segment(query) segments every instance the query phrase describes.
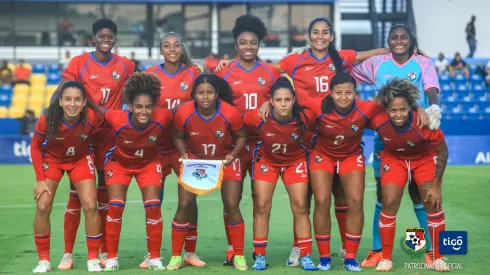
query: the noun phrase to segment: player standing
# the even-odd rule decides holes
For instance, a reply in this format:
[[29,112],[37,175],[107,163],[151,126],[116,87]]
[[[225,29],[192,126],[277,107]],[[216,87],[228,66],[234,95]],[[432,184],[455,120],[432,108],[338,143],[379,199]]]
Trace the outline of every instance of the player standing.
[[97,209],[95,177],[95,170],[90,149],[91,134],[103,123],[102,115],[97,115],[98,107],[88,100],[83,85],[74,81],[68,81],[61,86],[59,96],[47,109],[44,115],[38,120],[35,133],[31,143],[31,153],[33,166],[36,174],[37,185],[34,189],[34,198],[37,202],[37,206],[34,224],[34,232],[35,242],[39,258],[39,264],[32,272],[37,273],[44,273],[51,270],[50,257],[50,215],[55,194],[61,179],[66,171],[78,194],[85,216],[88,256],[87,267],[89,272],[97,272],[102,271],[99,265],[98,255],[101,243],[101,221]]
[[[227,82],[215,75],[203,74],[196,79],[192,91],[193,101],[188,102],[179,107],[174,119],[174,143],[182,158],[213,159],[225,160],[225,166],[221,191],[224,208],[227,214],[228,221],[226,225],[229,231],[231,242],[235,252],[234,263],[235,269],[240,270],[248,269],[243,252],[245,226],[239,206],[242,188],[241,184],[242,178],[239,156],[247,141],[247,133],[239,112],[232,105],[231,89]],[[189,225],[190,217],[187,216],[189,205],[195,199],[196,195],[185,190],[179,184],[179,204],[172,225],[172,258],[166,269],[177,270],[182,266],[182,249]]]
[[[238,54],[237,59],[231,65],[216,73],[219,76],[228,82],[232,89],[233,95],[233,102],[239,112],[243,114],[248,110],[255,110],[270,99],[270,89],[280,75],[279,71],[269,64],[257,60],[257,56],[260,43],[267,34],[267,30],[263,22],[258,17],[248,14],[237,17],[232,32]],[[258,136],[255,129],[248,129],[249,134],[247,144],[240,158],[244,178],[245,178],[247,169],[252,175],[252,159],[253,149],[258,141]],[[229,233],[227,229],[227,216],[226,211],[223,211],[223,216],[228,244],[228,249],[226,259],[223,265],[233,265],[233,258],[234,254]],[[253,184],[251,184],[252,190],[252,198],[254,198]]]
[[[396,78],[407,79],[417,86],[420,92],[419,106],[426,108],[430,106],[430,109],[439,114],[439,122],[440,116],[439,100],[438,96],[440,88],[437,73],[435,67],[431,59],[415,52],[418,47],[417,39],[412,34],[409,28],[404,25],[395,25],[389,31],[387,43],[391,52],[387,54],[372,57],[361,63],[353,67],[352,74],[358,81],[369,84],[374,85],[379,89],[391,79]],[[383,151],[383,143],[377,134],[375,134],[374,143],[374,154],[373,165],[375,177],[377,185],[377,200],[373,220],[373,239],[372,248],[369,252],[367,257],[362,264],[363,267],[369,267],[376,266],[382,257],[381,248],[381,242],[378,225],[382,204],[380,169],[380,152]],[[415,213],[421,227],[425,229],[426,234],[425,237],[428,242],[426,257],[426,262],[431,264],[433,256],[428,226],[427,215],[425,210],[416,184],[409,184],[409,193],[412,200]],[[431,110],[427,114],[432,115]]]
[[424,206],[428,215],[428,221],[434,254],[434,262],[435,270],[439,272],[450,271],[439,251],[439,233],[445,230],[445,217],[442,207],[442,200],[441,189],[442,179],[448,158],[448,148],[441,130],[432,131],[428,129],[420,129],[416,127],[414,118],[418,113],[411,111],[420,97],[420,89],[407,80],[401,79],[393,79],[379,90],[377,98],[383,105],[387,111],[382,113],[371,121],[371,128],[376,130],[384,144],[384,149],[380,154],[382,163],[381,184],[383,205],[380,213],[379,228],[382,245],[382,258],[377,265],[376,271],[389,271],[393,268],[392,259],[393,246],[396,229],[396,214],[400,206],[405,184],[413,178],[421,195],[424,199]]
[[129,102],[129,111],[109,110],[105,113],[106,122],[114,130],[116,137],[116,144],[107,155],[105,173],[109,198],[107,222],[106,220],[108,258],[104,271],[115,271],[119,269],[119,264],[117,256],[123,215],[128,187],[134,175],[141,191],[146,215],[147,248],[150,255],[149,264],[149,269],[156,270],[165,270],[160,257],[160,252],[162,237],[162,221],[160,196],[162,176],[162,171],[158,149],[159,140],[163,138],[165,131],[170,131],[172,120],[171,111],[155,107],[160,96],[161,82],[155,75],[146,73],[135,73],[128,80],[124,89]]
[[307,149],[303,142],[304,134],[308,128],[314,128],[315,119],[312,113],[308,118],[297,103],[293,87],[289,80],[283,76],[274,84],[271,90],[271,103],[273,107],[269,119],[263,123],[258,114],[258,110],[251,110],[244,114],[244,121],[249,129],[256,129],[260,137],[254,152],[252,178],[255,192],[254,207],[254,236],[253,240],[256,256],[255,263],[252,269],[257,270],[266,270],[266,252],[269,229],[269,219],[272,206],[272,199],[278,178],[281,176],[289,196],[301,253],[301,267],[305,270],[317,270],[316,266],[312,263],[310,255],[312,250],[311,227],[307,208],[308,178]]
[[[164,35],[160,43],[160,52],[166,62],[149,68],[145,71],[158,76],[162,83],[160,98],[158,102],[158,107],[169,109],[174,108],[190,100],[193,83],[196,77],[201,73],[197,66],[193,65],[189,51],[185,45],[180,34],[170,32]],[[184,247],[184,262],[191,265],[200,267],[205,266],[205,262],[199,259],[195,252],[198,234],[198,222],[197,202],[194,200],[190,206],[190,221],[189,228]],[[165,137],[161,140],[160,144],[162,171],[169,174],[173,170],[178,176],[180,173],[180,164],[178,160],[180,156],[173,143],[173,131],[165,132]],[[139,266],[143,268],[148,268],[148,257],[145,257],[145,261]],[[164,188],[162,188],[161,200],[163,200],[163,194]]]
[[[111,52],[116,43],[117,27],[115,23],[108,19],[99,19],[92,26],[93,37],[92,41],[95,45],[95,51],[76,56],[71,60],[63,74],[59,87],[68,81],[75,80],[83,84],[87,92],[87,98],[99,106],[109,109],[121,110],[123,102],[123,86],[136,67],[134,62]],[[110,128],[101,128],[93,134],[92,145],[95,156],[94,160],[97,171],[98,185],[97,199],[99,212],[102,221],[106,220],[108,199],[103,167],[107,151],[115,145],[115,136]],[[73,257],[72,253],[80,218],[80,202],[76,193],[72,188],[64,216],[65,253],[58,269],[70,269],[73,265]],[[101,264],[104,265],[107,258],[107,251],[105,239],[105,223],[102,222],[102,229]],[[59,89],[53,94],[52,101],[59,97]]]

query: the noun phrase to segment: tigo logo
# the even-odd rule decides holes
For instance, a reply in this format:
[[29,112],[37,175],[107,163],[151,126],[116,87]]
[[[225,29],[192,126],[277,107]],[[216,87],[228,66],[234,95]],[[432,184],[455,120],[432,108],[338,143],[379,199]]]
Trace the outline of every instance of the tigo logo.
[[439,248],[442,255],[449,254],[460,254],[462,255],[467,254],[467,231],[442,231],[439,236],[440,240]]

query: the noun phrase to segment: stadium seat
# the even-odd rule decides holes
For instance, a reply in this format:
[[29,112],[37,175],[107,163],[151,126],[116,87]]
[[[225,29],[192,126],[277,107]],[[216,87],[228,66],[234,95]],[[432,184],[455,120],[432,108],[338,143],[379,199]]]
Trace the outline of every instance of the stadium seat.
[[51,73],[49,74],[54,73],[58,74],[60,73],[59,70],[59,65],[57,64],[50,64],[48,67],[48,73]]
[[35,74],[45,74],[46,72],[46,68],[44,64],[34,64],[32,68],[32,73]]
[[8,108],[4,106],[1,106],[0,109],[0,118],[7,118],[8,116]]
[[477,103],[473,102],[462,102],[463,108],[463,112],[466,113],[475,113],[477,112],[479,107]]
[[32,86],[31,89],[31,96],[36,95],[42,95],[44,97],[46,93],[46,87],[44,86]]
[[48,99],[49,100],[54,92],[55,92],[58,86],[59,85],[48,85],[46,89],[46,96]]
[[35,114],[36,117],[39,117],[41,115],[44,108],[44,102],[33,104],[33,102],[30,102],[28,109],[32,110]]
[[1,86],[0,87],[0,106],[10,106],[11,102],[12,94],[13,94],[12,87],[8,85],[3,85]]
[[471,85],[478,84],[483,84],[483,79],[481,75],[479,74],[474,74],[472,75],[471,75],[470,79]]
[[31,87],[32,86],[45,86],[46,84],[47,78],[45,74],[32,74],[30,78]]
[[50,85],[58,85],[61,80],[61,75],[58,73],[49,73],[48,75],[47,84]]
[[8,68],[13,72],[15,69],[16,65],[12,63],[8,63]]
[[35,105],[37,105],[44,106],[45,96],[44,94],[32,94],[29,99],[28,101],[29,103],[28,105],[30,106],[34,104]]
[[490,114],[490,105],[489,105],[485,108],[484,112],[488,114]]
[[461,74],[458,74],[454,76],[453,81],[453,82],[456,87],[461,85],[465,85],[467,82],[467,80],[465,76]]
[[27,96],[30,90],[30,86],[26,84],[18,84],[14,86],[13,90],[13,94],[25,94]]
[[11,107],[9,110],[9,117],[12,118],[20,118],[24,116],[25,112],[26,109],[21,107]]
[[364,85],[362,95],[361,93],[361,98],[364,100],[371,100],[373,98],[375,91],[374,87],[371,85]]
[[470,75],[474,75],[478,68],[479,67],[475,64],[470,64],[469,63],[468,68]]
[[439,78],[440,86],[446,85],[450,85],[451,81],[450,75],[446,74],[442,74],[438,76],[440,77]]
[[468,113],[463,116],[463,119],[474,120],[482,119],[483,118],[482,114],[478,113]]

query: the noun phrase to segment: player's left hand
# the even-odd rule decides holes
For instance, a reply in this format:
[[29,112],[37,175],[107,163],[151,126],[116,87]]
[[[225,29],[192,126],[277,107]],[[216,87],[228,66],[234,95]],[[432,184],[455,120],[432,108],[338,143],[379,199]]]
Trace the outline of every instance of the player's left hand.
[[434,183],[432,187],[430,189],[426,190],[426,194],[424,202],[430,202],[431,207],[437,211],[440,211],[442,208],[442,200],[441,189],[441,185],[439,184]]
[[440,127],[442,116],[442,114],[439,106],[434,104],[429,107],[430,108],[425,109],[429,117],[429,129],[434,130],[438,130]]
[[418,106],[417,113],[417,125],[420,129],[421,128],[429,126],[429,116],[425,110],[423,108],[419,107]]
[[233,61],[234,60],[220,60],[219,64],[217,66],[214,71],[215,73],[218,72],[223,69],[230,65]]
[[225,156],[225,159],[223,163],[226,166],[230,166],[228,165],[232,164],[235,159],[235,157],[233,155],[229,154]]
[[269,101],[265,102],[260,107],[258,111],[259,116],[261,120],[265,122],[270,113],[270,111],[271,107]]
[[287,55],[293,55],[295,54],[300,55],[307,51],[311,49],[310,46],[306,46],[297,50],[293,51]]

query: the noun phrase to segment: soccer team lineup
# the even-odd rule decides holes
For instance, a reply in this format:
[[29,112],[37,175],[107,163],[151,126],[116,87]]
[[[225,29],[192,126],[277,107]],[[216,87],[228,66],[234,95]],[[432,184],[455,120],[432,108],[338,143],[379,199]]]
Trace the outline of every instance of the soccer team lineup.
[[[133,180],[141,192],[144,214],[138,221],[138,227],[146,228],[146,255],[132,255],[141,260],[140,268],[154,270],[207,269],[216,264],[196,253],[199,220],[208,218],[205,210],[196,203],[214,190],[222,202],[223,215],[216,235],[225,233],[229,248],[222,256],[224,269],[243,271],[273,269],[277,262],[268,262],[268,236],[272,234],[271,208],[276,185],[284,186],[293,218],[287,221],[294,233],[280,237],[292,243],[285,258],[287,266],[309,271],[339,269],[352,272],[367,270],[386,272],[404,268],[393,255],[400,243],[396,224],[397,212],[403,208],[402,197],[406,191],[414,205],[415,229],[406,231],[405,250],[422,251],[423,262],[432,267],[430,272],[449,272],[452,266],[440,249],[446,225],[441,188],[448,160],[448,147],[440,127],[439,82],[433,62],[421,51],[410,29],[404,25],[395,25],[390,29],[387,40],[388,47],[359,52],[335,48],[333,26],[327,18],[313,18],[308,27],[309,46],[284,56],[278,63],[265,63],[257,59],[260,42],[268,34],[264,23],[255,15],[247,14],[237,17],[232,31],[237,57],[232,60],[222,60],[214,72],[203,73],[193,61],[180,34],[171,31],[160,38],[160,51],[165,61],[139,73],[132,60],[111,52],[116,44],[117,25],[109,19],[98,19],[92,26],[94,50],[74,57],[62,74],[62,79],[48,107],[37,123],[30,149],[36,180],[33,195],[36,205],[34,224],[34,241],[39,262],[32,272],[44,273],[52,270],[51,239],[55,197],[68,195],[56,192],[65,173],[69,179],[70,188],[63,226],[64,250],[58,270],[73,270],[75,258],[73,250],[81,216],[69,213],[84,213],[86,251],[79,245],[76,252],[85,258],[88,272],[124,270],[127,266],[118,254],[123,227],[123,214],[134,189],[128,189]],[[374,179],[367,178],[362,138],[365,129],[374,130]],[[374,180],[376,203],[373,216],[364,217],[364,202],[366,183]],[[372,101],[362,101],[356,93],[356,84],[375,85],[377,94]],[[369,253],[357,253],[365,227],[373,228]],[[162,208],[166,204],[174,204],[177,211],[163,222]],[[332,232],[331,208],[334,208],[340,235]],[[164,199],[165,185],[175,185],[176,191],[166,195],[170,200]],[[332,253],[331,239],[340,241],[339,253]],[[252,202],[251,213],[244,213],[244,201]],[[253,241],[245,237],[245,224],[253,233]],[[170,241],[162,238],[165,227],[172,233]],[[244,251],[247,242],[253,243],[253,251]],[[165,250],[172,251],[169,258],[161,256]],[[144,248],[144,239],[137,245]],[[314,242],[317,250],[312,252]]]

